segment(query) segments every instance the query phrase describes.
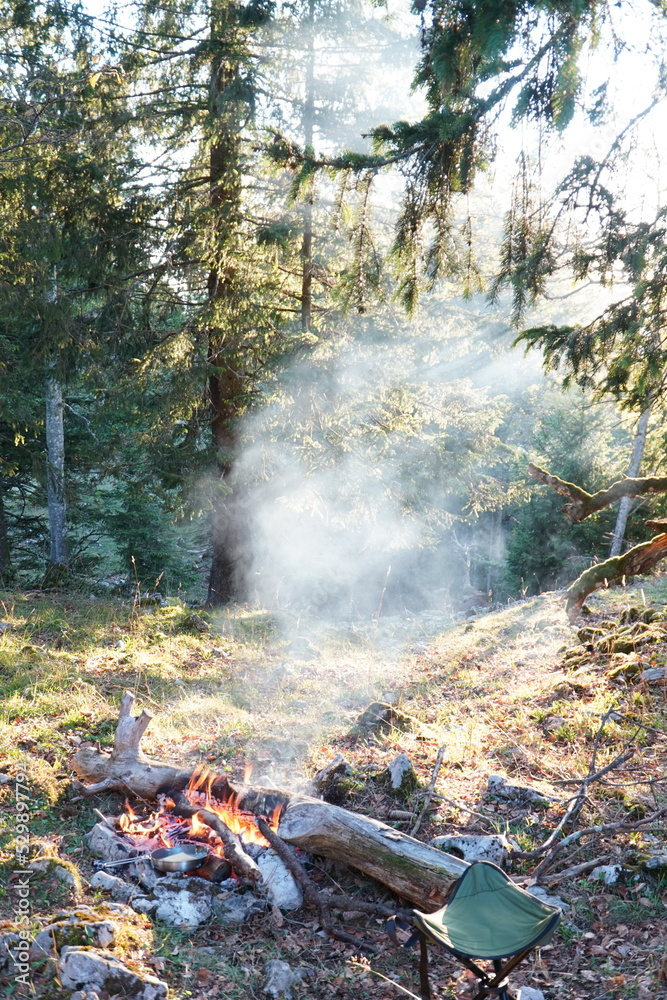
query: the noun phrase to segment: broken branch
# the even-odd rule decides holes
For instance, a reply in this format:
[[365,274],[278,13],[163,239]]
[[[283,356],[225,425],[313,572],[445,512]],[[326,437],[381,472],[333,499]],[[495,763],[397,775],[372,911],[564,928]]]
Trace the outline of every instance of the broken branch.
[[[569,801],[569,806],[558,824],[544,843],[532,851],[524,852],[514,855],[524,860],[529,860],[537,858],[549,851],[548,858],[544,860],[534,874],[541,872],[553,861],[556,855],[567,843],[571,842],[571,836],[558,841],[559,836],[567,826],[575,822],[586,800],[588,789],[592,783],[598,780],[604,775],[621,766],[634,756],[634,750],[630,749],[620,754],[609,763],[598,770],[590,770],[588,775],[583,779],[577,792]],[[600,737],[605,724],[612,712],[608,712],[603,718],[595,740],[591,768],[595,766],[595,759]]]
[[300,861],[289,849],[285,842],[272,830],[263,818],[257,817],[255,821],[260,832],[268,842],[302,888],[305,900],[317,911],[322,928],[325,933],[353,946],[373,953],[378,949],[367,942],[362,941],[333,924],[329,911],[326,897],[321,895]]
[[527,472],[535,479],[549,486],[572,501],[561,509],[575,523],[582,521],[592,514],[624,497],[633,498],[642,495],[667,492],[667,477],[625,478],[614,483],[607,489],[591,494],[575,484],[563,480],[549,473],[533,463],[529,463]]
[[[557,873],[551,875],[547,878],[549,883],[555,883],[564,881],[569,878],[575,877],[608,862],[610,855],[602,855],[576,865]],[[532,876],[535,877],[535,872]]]
[[613,557],[588,569],[568,588],[567,595],[566,610],[570,624],[577,618],[588,595],[614,581],[648,572],[661,560],[667,556],[667,532],[655,536],[651,539],[632,548],[622,555]]
[[667,815],[667,808],[662,808],[641,820],[630,822],[623,820],[598,825],[575,831],[560,842],[560,846],[564,848],[575,842],[585,836],[589,836],[595,834],[602,834],[610,832],[620,832],[640,830],[645,830],[657,821]]

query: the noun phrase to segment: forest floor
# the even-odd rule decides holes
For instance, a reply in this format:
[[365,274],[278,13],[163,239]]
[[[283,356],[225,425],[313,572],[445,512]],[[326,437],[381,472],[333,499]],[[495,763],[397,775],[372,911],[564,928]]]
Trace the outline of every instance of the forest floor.
[[[24,771],[30,780],[30,827],[33,852],[61,859],[75,877],[64,881],[49,870],[31,882],[31,926],[35,932],[55,910],[79,903],[101,905],[104,895],[88,885],[93,869],[84,835],[98,821],[93,808],[118,815],[123,803],[117,796],[84,799],[71,788],[69,758],[83,744],[111,746],[122,692],[129,688],[154,718],[141,746],[154,757],[189,766],[200,761],[239,780],[249,762],[281,786],[296,788],[340,752],[350,764],[345,806],[386,821],[391,810],[418,810],[440,746],[446,747],[433,806],[417,835],[425,841],[436,835],[467,832],[506,833],[526,852],[542,843],[563,815],[575,779],[586,776],[594,753],[599,768],[630,746],[634,758],[591,787],[577,826],[637,819],[665,803],[666,681],[641,679],[644,669],[664,666],[667,660],[667,580],[661,577],[595,595],[588,601],[591,611],[572,628],[565,620],[563,594],[547,594],[456,622],[435,612],[354,623],[332,623],[240,607],[212,615],[172,602],[158,608],[67,594],[0,593],[0,934],[12,930],[16,813],[12,776]],[[557,858],[542,884],[569,905],[558,935],[515,974],[512,983],[541,989],[548,1000],[667,997],[667,870],[642,868],[646,855],[664,849],[666,826],[583,838]],[[310,970],[302,984],[293,987],[294,1000],[394,1000],[404,994],[383,976],[417,992],[417,955],[396,950],[384,934],[382,921],[350,915],[348,931],[376,940],[381,951],[368,962],[343,943],[322,938],[314,913],[303,910],[277,927],[260,915],[231,935],[212,924],[188,931],[146,921],[142,938],[128,944],[130,960],[168,982],[174,999],[263,997],[265,962],[276,957]],[[389,893],[351,870],[315,858],[310,873],[321,886],[342,885],[350,894],[387,900]],[[491,773],[538,789],[552,805],[526,811],[489,797],[487,782]],[[413,718],[407,728],[359,733],[354,721],[374,698],[391,703]],[[452,959],[432,948],[432,983],[437,998],[469,997],[469,982]],[[399,751],[409,755],[422,785],[406,800],[390,797],[382,772]],[[589,873],[558,879],[561,872],[593,857],[624,865],[620,881],[610,885],[589,880]],[[654,623],[619,652],[618,622],[653,609]],[[47,966],[35,971],[32,996],[70,1000]],[[528,875],[538,861],[510,861],[511,873]],[[0,982],[0,995],[14,995],[14,982]],[[412,822],[395,825],[409,832]]]

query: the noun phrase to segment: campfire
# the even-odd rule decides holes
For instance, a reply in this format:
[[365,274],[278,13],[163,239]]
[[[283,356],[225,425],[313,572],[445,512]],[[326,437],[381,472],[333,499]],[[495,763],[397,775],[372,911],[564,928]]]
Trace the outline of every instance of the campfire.
[[[302,889],[309,881],[293,849],[309,852],[351,866],[392,890],[396,895],[429,912],[441,906],[451,885],[468,866],[460,859],[425,844],[381,822],[305,794],[247,784],[233,785],[225,776],[198,769],[193,773],[147,757],[140,749],[140,741],[152,717],[145,710],[133,717],[134,693],[127,691],[123,698],[112,752],[82,747],[73,758],[73,767],[82,780],[78,786],[85,795],[113,791],[132,792],[140,801],[159,804],[154,814],[139,816],[128,808],[120,822],[104,821],[99,836],[114,841],[113,858],[127,857],[130,852],[143,854],[170,846],[191,851],[198,845],[210,853],[209,861],[228,866],[240,884],[256,887],[262,892],[277,881],[273,873],[261,871],[280,859]],[[197,868],[197,876],[208,877],[205,867]],[[102,844],[95,848],[102,857],[108,857]]]
[[[220,784],[218,775],[204,767],[200,767],[193,774],[188,785],[182,792],[159,795],[159,808],[146,816],[140,816],[126,801],[123,814],[116,821],[117,828],[133,847],[148,853],[163,847],[174,847],[187,844],[204,846],[213,857],[225,858],[225,840],[220,833],[220,824],[238,838],[244,850],[251,846],[268,848],[269,844],[258,828],[256,815],[240,807],[238,793],[225,784]],[[273,832],[277,831],[282,804],[277,803],[266,821]],[[217,818],[219,824],[211,825],[211,815]]]

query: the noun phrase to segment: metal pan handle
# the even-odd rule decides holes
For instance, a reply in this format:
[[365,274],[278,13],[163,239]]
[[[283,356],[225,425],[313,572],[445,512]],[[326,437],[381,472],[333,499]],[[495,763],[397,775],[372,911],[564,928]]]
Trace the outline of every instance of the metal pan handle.
[[121,867],[141,860],[143,856],[136,857],[132,857],[113,861],[94,861],[94,867],[99,870],[109,868]]

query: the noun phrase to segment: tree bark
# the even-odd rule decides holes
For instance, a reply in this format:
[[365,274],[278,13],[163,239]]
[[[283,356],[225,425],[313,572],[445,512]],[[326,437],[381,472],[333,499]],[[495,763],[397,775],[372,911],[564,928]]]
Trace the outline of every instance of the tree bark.
[[47,465],[47,494],[50,548],[49,560],[53,567],[64,567],[68,559],[65,484],[64,410],[62,387],[60,381],[54,374],[50,374],[45,383],[46,397],[45,402]]
[[[586,570],[570,587],[567,592],[566,609],[570,622],[576,620],[587,596],[596,590],[606,586],[611,582],[623,579],[647,572],[667,556],[667,533],[663,533],[628,550],[625,554],[611,558]],[[647,522],[650,527],[660,522]]]
[[6,585],[10,583],[12,579],[11,554],[4,504],[4,485],[2,476],[0,473],[0,585]]
[[230,248],[240,226],[241,204],[241,127],[238,92],[240,85],[240,46],[237,5],[229,0],[211,6],[211,45],[213,54],[209,92],[209,108],[212,130],[209,158],[210,176],[209,202],[213,213],[213,253],[218,252],[219,259],[214,259],[208,278],[208,294],[211,317],[208,340],[209,388],[212,439],[219,483],[212,519],[211,567],[209,576],[207,602],[211,606],[219,606],[239,597],[242,532],[233,484],[234,459],[237,445],[235,425],[244,392],[241,360],[234,348],[239,332],[232,328],[236,300],[239,296],[237,268]]
[[[646,444],[648,424],[651,412],[650,404],[642,413],[638,421],[633,446],[633,451],[627,473],[627,478],[635,478],[639,474]],[[610,557],[620,556],[625,534],[628,518],[633,505],[631,497],[625,496],[620,499],[617,517],[609,553]]]
[[625,478],[613,484],[607,489],[590,494],[575,484],[570,483],[550,474],[533,463],[529,463],[528,472],[533,478],[550,486],[562,495],[567,497],[571,502],[563,507],[562,511],[575,523],[583,521],[590,515],[624,497],[633,498],[637,496],[667,492],[667,477]]
[[[398,895],[425,909],[435,910],[443,903],[450,886],[468,867],[465,862],[420,842],[378,821],[310,797],[277,790],[232,785],[224,776],[216,776],[210,794],[221,801],[227,801],[233,796],[238,807],[261,816],[270,815],[277,805],[281,807],[278,835],[286,842],[356,868],[390,888]],[[79,789],[87,795],[115,790],[153,800],[159,795],[183,791],[193,774],[150,759],[141,752],[139,742],[152,717],[144,711],[137,718],[130,715],[134,698],[130,691],[123,696],[113,750],[110,754],[89,748],[78,751],[72,762],[74,770],[85,783]]]
[[[313,243],[314,176],[308,180],[308,192],[304,207],[302,249],[301,329],[303,333],[309,333],[311,328],[312,312]],[[302,120],[305,150],[313,153],[315,106],[314,79],[315,51],[314,45],[315,39],[314,21],[315,17],[315,0],[309,0],[307,22],[307,43],[305,93]]]

